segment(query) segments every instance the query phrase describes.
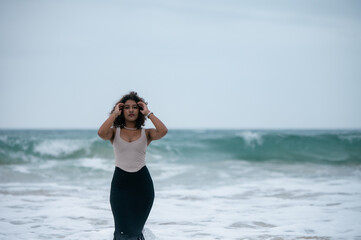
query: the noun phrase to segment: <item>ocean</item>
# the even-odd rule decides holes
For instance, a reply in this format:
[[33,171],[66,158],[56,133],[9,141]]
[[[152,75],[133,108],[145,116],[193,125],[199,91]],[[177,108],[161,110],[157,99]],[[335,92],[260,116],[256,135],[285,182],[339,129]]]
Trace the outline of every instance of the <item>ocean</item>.
[[[144,231],[147,240],[160,240],[267,239],[272,240],[295,239],[361,239],[361,130],[237,130],[170,130],[163,139],[153,142],[148,146],[146,161],[155,185],[155,201]],[[0,239],[6,240],[39,239],[94,240],[111,240],[114,228],[109,201],[110,184],[114,169],[114,157],[111,143],[100,139],[97,135],[97,130],[0,130]]]

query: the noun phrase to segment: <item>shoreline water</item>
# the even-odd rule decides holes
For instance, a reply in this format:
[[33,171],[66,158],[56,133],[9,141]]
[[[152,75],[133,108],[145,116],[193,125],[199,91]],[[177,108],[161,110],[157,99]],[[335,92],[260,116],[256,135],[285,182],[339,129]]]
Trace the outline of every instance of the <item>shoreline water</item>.
[[[156,194],[154,205],[146,225],[147,240],[184,239],[229,239],[233,240],[246,239],[361,239],[361,191],[360,131],[336,132],[299,132],[238,130],[234,131],[218,131],[170,130],[166,138],[149,146],[147,153],[147,164],[153,178]],[[111,144],[98,138],[95,130],[66,131],[60,130],[42,131],[30,130],[24,134],[18,131],[0,131],[0,230],[0,239],[69,239],[112,239],[113,223],[109,202],[110,183],[114,168]]]

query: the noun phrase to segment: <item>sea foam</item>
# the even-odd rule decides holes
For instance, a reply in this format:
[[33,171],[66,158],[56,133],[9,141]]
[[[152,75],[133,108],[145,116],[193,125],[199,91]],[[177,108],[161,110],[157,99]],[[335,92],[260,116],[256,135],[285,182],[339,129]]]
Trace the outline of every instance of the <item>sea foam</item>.
[[[172,239],[176,240],[193,239],[198,240],[221,239],[237,240],[242,239],[331,239],[358,239],[361,235],[361,191],[361,154],[360,131],[277,131],[251,130],[219,131],[212,130],[192,131],[170,130],[166,137],[149,145],[147,150],[146,161],[155,186],[155,201],[145,227],[146,240],[159,240]],[[0,239],[8,240],[17,239],[112,239],[114,223],[109,202],[110,186],[114,169],[114,158],[111,144],[96,137],[96,131],[32,131],[0,131]]]

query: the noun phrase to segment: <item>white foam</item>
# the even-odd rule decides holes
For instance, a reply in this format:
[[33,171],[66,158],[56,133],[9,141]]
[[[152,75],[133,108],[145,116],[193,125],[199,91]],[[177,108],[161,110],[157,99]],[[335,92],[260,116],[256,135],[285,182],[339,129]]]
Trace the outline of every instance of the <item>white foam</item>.
[[64,238],[64,239],[69,240],[78,240],[82,239],[97,240],[108,240],[113,239],[113,233],[114,229],[110,228],[104,228],[106,229],[94,230],[89,230],[72,234]]
[[[74,233],[73,233],[63,239],[70,240],[77,240],[81,239],[94,240],[108,240],[113,239],[113,236],[114,228],[103,228],[105,229],[94,230],[90,230]],[[146,240],[155,240],[157,239],[153,233],[148,228],[144,228],[143,234]]]
[[49,155],[57,157],[63,154],[70,154],[78,150],[82,149],[86,149],[89,143],[84,141],[79,140],[63,139],[58,139],[54,140],[48,140],[41,142],[37,145],[35,146],[34,151],[44,155]]
[[346,136],[342,135],[341,136],[339,135],[338,137],[339,139],[349,141],[347,142],[353,143],[353,141],[357,141],[361,140],[361,134],[354,134],[352,135],[344,135]]
[[97,158],[82,158],[84,159],[79,159],[78,162],[79,166],[81,166],[89,168],[96,170],[113,171],[114,169],[109,166],[114,166],[114,161],[105,159]]
[[23,173],[30,173],[30,172],[27,166],[25,165],[17,165],[13,167],[13,170],[16,171]]
[[[293,165],[275,174],[274,170],[280,167],[276,162],[273,169],[268,164],[234,161],[228,161],[203,164],[150,163],[149,167],[156,190],[156,196],[153,208],[146,224],[145,234],[147,240],[161,240],[172,239],[176,240],[193,239],[197,240],[220,239],[283,239],[308,238],[353,239],[361,234],[361,202],[361,180],[359,176],[347,175],[332,175],[339,168],[326,166],[331,174],[325,174],[321,176],[291,173],[292,169],[300,166]],[[55,179],[47,179],[47,182],[19,183],[0,183],[0,216],[1,239],[66,239],[70,240],[97,239],[112,239],[114,228],[112,215],[109,202],[109,193],[112,174],[105,172],[98,175],[88,175],[92,178],[84,178],[82,174],[78,179],[50,183]],[[91,169],[102,169],[102,165],[108,164],[104,160],[82,159],[75,162],[67,161],[67,164],[87,166]],[[311,171],[312,165],[303,165],[298,171]]]
[[190,170],[190,167],[185,165],[179,165],[172,163],[170,163],[164,164],[164,162],[162,163],[155,163],[149,164],[150,171],[155,174],[152,177],[158,181],[163,181],[170,178],[175,177],[187,171],[188,170]]
[[236,135],[242,138],[248,146],[254,147],[256,145],[262,145],[263,142],[262,135],[261,133],[254,132],[248,131],[244,131],[242,132],[238,132]]
[[6,135],[0,135],[0,141],[5,142],[9,141],[8,140],[8,136]]

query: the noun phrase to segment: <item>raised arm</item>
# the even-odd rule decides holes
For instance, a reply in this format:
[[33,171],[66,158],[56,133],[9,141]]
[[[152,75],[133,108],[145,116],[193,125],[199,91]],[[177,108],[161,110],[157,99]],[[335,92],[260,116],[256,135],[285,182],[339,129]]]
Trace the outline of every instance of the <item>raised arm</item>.
[[[148,117],[152,122],[155,127],[156,128],[149,129],[148,134],[148,143],[153,140],[157,140],[161,138],[167,134],[168,130],[164,123],[152,113],[150,111],[145,103],[141,102],[138,102],[138,105],[143,108],[141,111],[143,115],[147,116],[148,115]],[[150,115],[147,114],[151,113]]]
[[108,118],[101,126],[98,131],[98,136],[105,140],[110,140],[112,139],[114,134],[114,130],[111,128],[113,124],[115,119],[120,115],[122,110],[121,110],[124,104],[122,103],[118,103],[115,108],[113,112]]

